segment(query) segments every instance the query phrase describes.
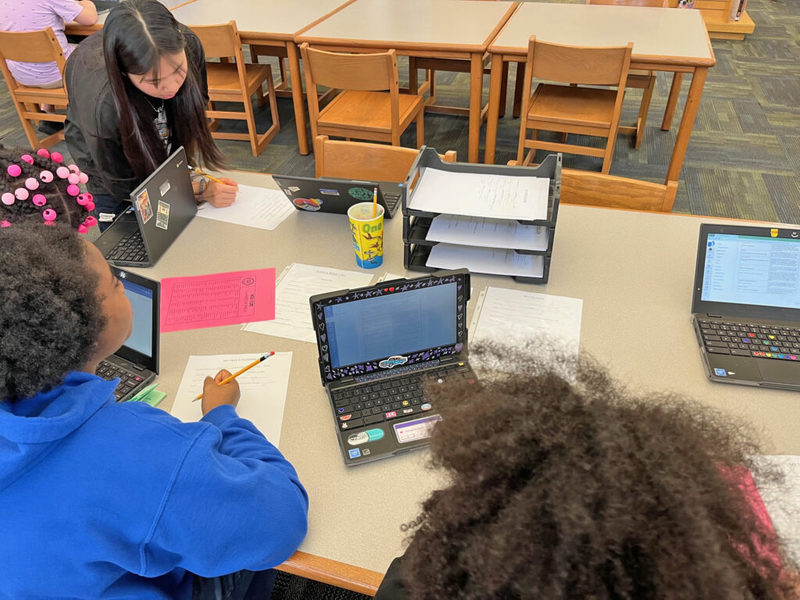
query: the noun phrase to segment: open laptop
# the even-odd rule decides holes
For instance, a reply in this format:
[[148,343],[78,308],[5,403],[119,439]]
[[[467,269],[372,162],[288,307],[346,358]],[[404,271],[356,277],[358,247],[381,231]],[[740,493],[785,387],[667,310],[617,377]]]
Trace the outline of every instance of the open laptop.
[[433,427],[441,418],[425,395],[420,383],[427,377],[434,377],[439,384],[454,376],[474,378],[467,361],[467,338],[466,313],[470,290],[470,275],[466,269],[443,271],[419,278],[387,281],[368,287],[317,295],[310,298],[312,318],[317,340],[321,378],[330,399],[340,447],[346,464],[350,466],[383,458],[428,445]]
[[374,189],[377,188],[377,202],[383,206],[385,218],[392,218],[400,206],[403,189],[403,184],[386,182],[373,182],[332,178],[318,178],[294,176],[273,175],[273,178],[287,197],[298,210],[346,214],[349,207],[358,202],[372,202]]
[[702,224],[700,230],[692,305],[692,319],[709,378],[713,381],[794,390],[800,390],[800,228],[777,228],[749,226]]
[[196,214],[197,205],[192,188],[189,168],[183,147],[179,147],[155,172],[130,193],[132,206],[118,217],[94,242],[108,261],[119,266],[149,267],[156,263]]
[[98,13],[108,12],[108,11],[117,6],[118,6],[121,0],[92,0],[95,6]]
[[114,392],[117,401],[124,401],[136,395],[154,379],[159,369],[159,331],[160,283],[115,267],[114,273],[123,284],[125,293],[132,306],[133,314],[133,322],[131,335],[117,352],[100,363],[95,371],[97,375],[108,380],[119,378],[120,382]]

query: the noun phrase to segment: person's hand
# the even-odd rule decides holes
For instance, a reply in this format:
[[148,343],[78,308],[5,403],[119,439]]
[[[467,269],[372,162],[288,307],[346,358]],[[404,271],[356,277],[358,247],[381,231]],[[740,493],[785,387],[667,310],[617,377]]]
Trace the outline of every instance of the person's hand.
[[205,415],[216,407],[227,404],[236,407],[240,396],[240,389],[238,383],[235,379],[228,383],[223,385],[219,385],[220,382],[232,374],[223,368],[214,378],[206,377],[204,382],[202,400],[202,413]]
[[203,199],[213,206],[219,208],[230,206],[235,201],[238,190],[238,185],[234,180],[227,178],[220,178],[224,183],[220,183],[213,181],[209,181],[206,189],[203,195]]

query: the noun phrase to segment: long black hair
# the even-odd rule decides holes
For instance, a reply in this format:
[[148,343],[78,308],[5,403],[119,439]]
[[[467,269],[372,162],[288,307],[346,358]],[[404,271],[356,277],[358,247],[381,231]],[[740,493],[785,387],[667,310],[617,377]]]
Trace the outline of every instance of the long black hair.
[[186,79],[174,98],[165,102],[174,147],[183,145],[190,159],[213,168],[224,166],[224,158],[211,137],[205,114],[205,94],[201,87],[202,76],[197,65],[203,58],[199,40],[194,44],[188,43],[187,36],[194,36],[189,30],[178,23],[168,9],[156,0],[125,0],[110,12],[103,29],[103,52],[115,106],[120,117],[120,130],[122,147],[126,158],[138,177],[145,178],[167,158],[167,152],[153,122],[153,116],[146,102],[133,102],[137,95],[143,95],[130,81],[126,74],[143,74],[151,71],[158,79],[161,57],[186,51],[187,71]]

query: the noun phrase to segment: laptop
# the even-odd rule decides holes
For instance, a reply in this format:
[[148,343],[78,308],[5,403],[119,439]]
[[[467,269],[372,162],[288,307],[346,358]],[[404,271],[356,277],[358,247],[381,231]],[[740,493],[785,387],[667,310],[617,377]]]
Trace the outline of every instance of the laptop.
[[400,206],[404,186],[400,183],[363,181],[332,178],[318,178],[294,176],[272,175],[275,181],[296,209],[312,212],[323,212],[341,214],[346,214],[349,207],[358,202],[372,202],[374,189],[377,188],[377,202],[384,207],[385,218],[392,218]]
[[156,171],[131,192],[131,207],[120,215],[94,242],[108,261],[118,266],[150,267],[154,265],[195,216],[197,205],[192,188],[189,168],[183,147],[179,147]]
[[119,5],[121,0],[92,0],[95,6],[98,13],[108,12],[111,9]]
[[800,391],[800,228],[778,228],[750,226],[702,224],[700,230],[692,305],[692,320],[709,378],[713,381]]
[[133,311],[132,333],[121,348],[113,355],[101,361],[96,370],[97,375],[108,380],[119,378],[120,382],[114,392],[117,401],[125,401],[136,395],[154,379],[159,369],[159,331],[160,283],[121,269],[114,268],[114,273],[121,281],[126,295],[131,304]]
[[428,377],[441,384],[451,377],[467,377],[474,383],[474,377],[467,361],[467,338],[466,313],[470,290],[470,276],[466,268],[454,271],[442,271],[419,278],[390,280],[368,287],[311,296],[310,302],[319,355],[319,365],[322,382],[330,399],[339,445],[346,464],[351,466],[384,458],[427,446],[434,426],[441,418],[425,395],[421,384]]

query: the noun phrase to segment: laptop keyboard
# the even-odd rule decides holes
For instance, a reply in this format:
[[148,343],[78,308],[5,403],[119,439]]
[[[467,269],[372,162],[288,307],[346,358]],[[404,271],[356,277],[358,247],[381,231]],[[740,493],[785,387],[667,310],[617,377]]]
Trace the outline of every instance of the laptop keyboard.
[[712,353],[796,361],[800,360],[800,329],[780,327],[767,327],[742,323],[722,322],[697,319],[706,350]]
[[455,375],[466,377],[473,376],[469,366],[462,362],[439,368],[414,372],[403,376],[377,379],[373,382],[332,391],[333,400],[338,426],[342,431],[431,410],[433,405],[423,398],[422,384],[425,378],[435,377],[440,380]]
[[142,382],[143,378],[107,361],[101,361],[96,370],[96,374],[102,378],[108,380],[119,378],[120,382],[114,392],[116,400],[119,401],[126,396],[137,386]]
[[394,213],[397,205],[401,197],[401,193],[386,193],[383,189],[382,191],[383,197],[386,204],[388,210],[390,214]]
[[140,231],[137,229],[123,237],[108,254],[107,259],[113,261],[146,262],[147,258],[147,254]]

